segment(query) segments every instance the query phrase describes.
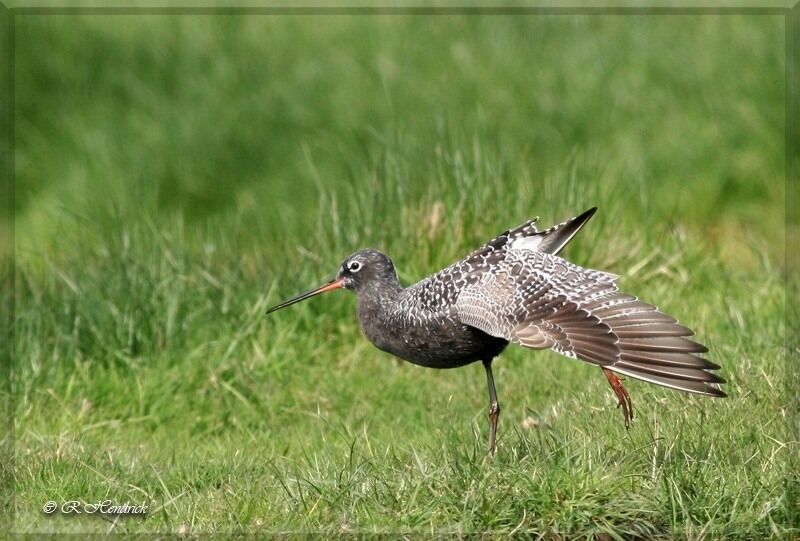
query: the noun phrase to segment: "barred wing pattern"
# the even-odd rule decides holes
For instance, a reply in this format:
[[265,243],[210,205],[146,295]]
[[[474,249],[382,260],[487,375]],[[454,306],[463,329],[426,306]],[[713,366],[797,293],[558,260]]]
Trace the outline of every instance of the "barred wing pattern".
[[617,373],[675,389],[715,396],[726,396],[715,384],[725,382],[712,371],[720,367],[700,356],[707,348],[689,339],[693,332],[653,306],[618,290],[615,275],[580,267],[539,249],[541,244],[528,242],[535,231],[530,222],[499,237],[457,264],[442,271],[463,282],[452,305],[458,320],[494,336],[534,349],[551,348],[561,354],[598,365]]
[[504,232],[479,248],[465,258],[407,288],[406,293],[398,307],[397,318],[415,318],[420,321],[424,321],[441,316],[440,310],[449,311],[463,288],[474,285],[484,274],[492,272],[492,267],[504,258],[507,251],[512,244],[521,245],[528,249],[556,254],[568,243],[594,214],[598,208],[594,207],[579,215],[542,231],[535,227],[539,217],[528,220],[515,228]]

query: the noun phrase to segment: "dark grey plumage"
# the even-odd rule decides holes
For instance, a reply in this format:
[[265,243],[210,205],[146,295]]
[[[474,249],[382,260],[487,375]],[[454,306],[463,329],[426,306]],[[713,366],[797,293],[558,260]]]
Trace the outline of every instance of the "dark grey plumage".
[[507,231],[463,259],[409,287],[401,287],[391,260],[385,255],[372,249],[358,251],[344,261],[336,278],[327,285],[275,307],[272,311],[320,292],[344,286],[358,295],[358,316],[363,333],[377,347],[418,365],[447,369],[482,360],[486,368],[492,405],[490,409],[490,450],[494,450],[494,432],[499,414],[490,363],[510,342],[534,349],[551,349],[566,356],[583,360],[602,367],[624,410],[626,425],[632,414],[630,398],[613,372],[679,390],[719,397],[726,396],[717,385],[725,381],[713,372],[720,367],[702,357],[707,348],[689,338],[694,332],[651,305],[618,290],[616,275],[574,265],[557,255],[597,210],[591,210],[544,231],[537,231],[534,219]]

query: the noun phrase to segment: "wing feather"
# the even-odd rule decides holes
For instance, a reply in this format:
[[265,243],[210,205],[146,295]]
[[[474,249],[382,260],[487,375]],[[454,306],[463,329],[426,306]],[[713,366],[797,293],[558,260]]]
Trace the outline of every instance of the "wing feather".
[[460,291],[453,307],[458,319],[489,334],[534,349],[551,348],[564,355],[586,361],[632,377],[675,389],[716,396],[725,396],[716,385],[725,381],[712,372],[720,367],[697,355],[708,352],[706,347],[688,338],[694,332],[651,305],[618,290],[615,275],[580,267],[549,253],[529,248],[523,244],[504,246],[495,254],[493,265],[482,269],[469,286]]

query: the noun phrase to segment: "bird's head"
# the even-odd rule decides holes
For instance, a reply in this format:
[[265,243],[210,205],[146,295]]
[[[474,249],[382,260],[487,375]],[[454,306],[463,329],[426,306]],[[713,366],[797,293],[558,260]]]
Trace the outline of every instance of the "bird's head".
[[342,288],[348,289],[358,294],[371,287],[386,288],[400,287],[393,263],[385,254],[373,249],[363,249],[349,256],[342,262],[335,278],[320,286],[268,309],[267,314],[277,310],[307,299],[322,293]]
[[342,280],[342,287],[358,293],[371,285],[388,286],[398,281],[394,266],[388,256],[374,249],[364,249],[353,254],[343,261],[337,274],[336,280]]

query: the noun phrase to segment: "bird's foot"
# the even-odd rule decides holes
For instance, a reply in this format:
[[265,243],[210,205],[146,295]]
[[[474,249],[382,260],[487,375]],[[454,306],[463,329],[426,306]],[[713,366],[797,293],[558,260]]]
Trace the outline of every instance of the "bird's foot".
[[618,408],[621,407],[623,412],[625,428],[629,428],[630,422],[634,418],[632,402],[629,394],[622,384],[621,380],[612,372],[604,367],[603,371],[618,400]]

